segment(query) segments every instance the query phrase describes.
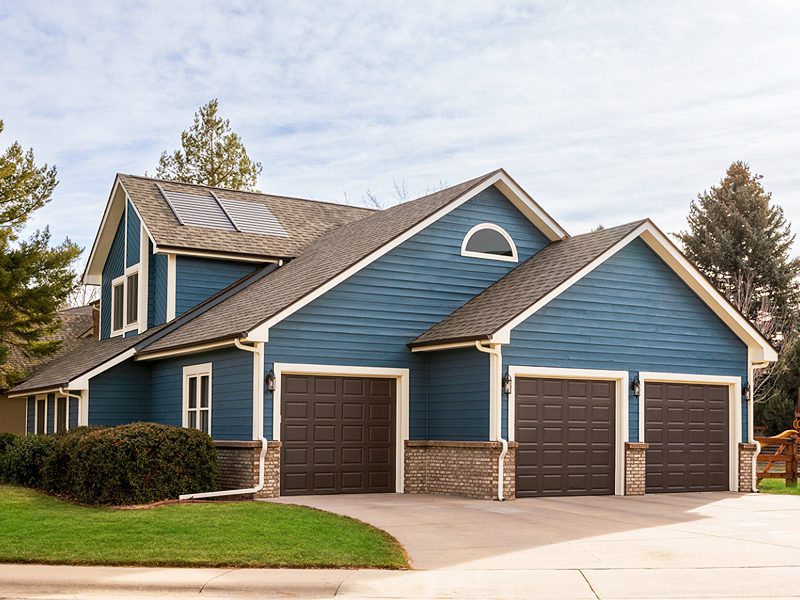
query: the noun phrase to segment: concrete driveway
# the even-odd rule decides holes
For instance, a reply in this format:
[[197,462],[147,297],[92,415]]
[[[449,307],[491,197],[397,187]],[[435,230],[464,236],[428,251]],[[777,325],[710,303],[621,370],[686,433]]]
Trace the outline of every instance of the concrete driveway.
[[475,571],[504,571],[532,579],[567,578],[572,571],[572,584],[583,583],[596,598],[687,597],[797,597],[800,593],[800,497],[759,494],[692,493],[630,497],[593,497],[520,499],[503,503],[443,497],[395,494],[282,498],[274,501],[306,505],[345,515],[373,524],[395,536],[408,550],[414,569],[459,572],[463,578]]

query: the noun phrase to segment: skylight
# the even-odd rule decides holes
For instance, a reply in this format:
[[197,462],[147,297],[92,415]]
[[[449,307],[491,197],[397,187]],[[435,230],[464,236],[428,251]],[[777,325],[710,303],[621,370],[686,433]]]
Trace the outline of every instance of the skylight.
[[189,193],[166,190],[159,186],[160,190],[178,218],[183,225],[211,228],[234,232],[241,232],[282,237],[288,237],[289,235],[269,208],[261,203],[222,198],[210,191],[206,193]]

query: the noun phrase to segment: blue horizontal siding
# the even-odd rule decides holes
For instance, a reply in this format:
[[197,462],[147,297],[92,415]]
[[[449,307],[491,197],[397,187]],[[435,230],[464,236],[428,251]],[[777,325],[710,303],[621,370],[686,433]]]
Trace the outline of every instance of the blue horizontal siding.
[[132,267],[140,262],[141,222],[134,208],[129,201],[127,213],[127,236],[126,267]]
[[[744,385],[747,375],[747,350],[745,344],[638,238],[541,309],[512,332],[511,343],[503,352],[504,364],[589,369],[628,370],[632,377],[643,371],[740,376]],[[629,411],[630,440],[638,441],[638,401],[631,395]],[[743,421],[743,439],[747,439],[747,417]]]
[[89,425],[115,426],[149,419],[149,369],[147,365],[130,360],[119,364],[92,378],[89,385]]
[[256,265],[249,263],[182,256],[178,256],[176,260],[176,317],[185,312],[254,270]]
[[252,353],[232,348],[201,353],[157,361],[152,364],[150,377],[151,403],[150,417],[152,421],[178,426],[183,424],[183,367],[212,362],[212,384],[211,409],[212,435],[213,439],[246,440],[252,439],[253,363]]
[[69,397],[68,400],[68,426],[70,429],[78,427],[79,419],[79,401],[77,398],[73,398]]
[[428,394],[427,409],[429,439],[480,441],[489,439],[489,355],[471,347],[446,351],[434,352],[427,355],[428,360],[427,377]]
[[111,326],[111,294],[112,280],[124,274],[124,249],[125,237],[124,218],[121,218],[118,225],[110,250],[103,269],[101,281],[101,312],[100,335],[101,339],[105,339],[110,336]]
[[154,327],[166,322],[167,306],[167,271],[168,257],[163,254],[154,254],[152,250],[152,244],[150,244],[148,299],[148,327]]
[[[522,262],[543,248],[549,241],[493,186],[471,199],[271,329],[266,351],[267,371],[276,362],[405,368],[410,369],[410,435],[412,439],[425,439],[433,433],[456,440],[471,439],[479,431],[488,432],[488,409],[483,423],[476,417],[446,427],[438,420],[431,430],[426,414],[426,357],[409,352],[407,343],[514,268],[515,263],[460,256],[461,243],[468,231],[477,224],[489,222],[503,227],[513,238]],[[265,400],[265,433],[272,434],[272,397],[267,393]]]

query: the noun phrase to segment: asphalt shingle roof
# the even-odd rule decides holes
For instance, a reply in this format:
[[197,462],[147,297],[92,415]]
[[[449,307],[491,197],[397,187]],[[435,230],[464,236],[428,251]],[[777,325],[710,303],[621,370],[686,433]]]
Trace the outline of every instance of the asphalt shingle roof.
[[161,327],[150,329],[144,334],[128,338],[117,337],[101,340],[94,338],[81,339],[70,351],[49,363],[44,367],[38,370],[29,378],[12,389],[11,392],[15,393],[60,387],[98,366],[114,358],[134,346],[143,342],[149,335],[157,332]]
[[415,347],[467,340],[485,340],[598,257],[632,232],[647,220],[639,221],[575,236],[551,244],[521,264],[502,278],[415,339],[410,346]]
[[370,215],[336,228],[309,245],[298,258],[277,269],[170,333],[142,348],[142,353],[157,351],[240,335],[290,306],[453,201],[498,172],[494,172]]
[[45,337],[43,341],[59,340],[61,344],[57,352],[53,355],[42,357],[30,356],[17,346],[10,346],[7,360],[3,367],[8,368],[25,373],[29,373],[71,351],[81,342],[81,338],[91,333],[93,325],[93,309],[91,305],[58,310],[59,328],[53,335]]
[[[303,248],[330,230],[373,214],[374,210],[340,204],[278,196],[157,180],[134,175],[118,174],[120,181],[159,247],[230,253],[273,258],[291,258],[299,255]],[[159,184],[166,191],[173,191],[193,195],[209,195],[209,190],[222,199],[266,205],[289,236],[270,235],[180,224],[177,218],[158,188]]]

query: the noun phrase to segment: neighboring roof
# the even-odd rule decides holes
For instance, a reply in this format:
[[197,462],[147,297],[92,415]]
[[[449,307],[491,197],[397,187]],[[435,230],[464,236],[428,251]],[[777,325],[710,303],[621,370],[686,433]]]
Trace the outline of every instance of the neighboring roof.
[[54,360],[36,372],[29,378],[12,389],[11,393],[17,394],[22,392],[49,389],[53,389],[64,386],[97,366],[109,361],[144,341],[148,334],[157,332],[158,328],[148,330],[145,334],[128,338],[118,337],[101,340],[94,338],[81,340],[67,353]]
[[[365,217],[376,211],[371,209],[327,202],[166,181],[133,175],[118,174],[108,202],[103,220],[92,248],[86,270],[87,275],[92,274],[97,283],[114,235],[114,231],[103,231],[107,226],[116,229],[116,222],[123,213],[122,195],[117,192],[117,182],[130,199],[157,247],[160,251],[178,250],[236,255],[265,260],[295,257],[310,243],[331,229]],[[237,231],[235,227],[221,228],[182,224],[159,187],[169,195],[176,193],[181,196],[183,209],[190,208],[194,198],[198,204],[198,210],[203,212],[209,202],[216,205],[218,199],[233,216],[257,211],[257,207],[265,206],[275,221],[268,232],[261,233],[247,232],[252,227],[243,227],[244,231]],[[247,204],[255,204],[254,211],[247,211]]]
[[499,170],[373,214],[335,229],[312,244],[297,258],[266,276],[162,338],[142,349],[141,354],[190,345],[202,342],[240,336],[300,300],[438,211],[501,172]]
[[65,309],[58,311],[58,318],[60,323],[58,331],[52,335],[45,337],[43,341],[59,340],[61,344],[56,354],[42,357],[29,356],[20,348],[13,346],[9,346],[8,359],[3,366],[14,370],[28,373],[39,367],[48,363],[69,352],[79,344],[82,339],[92,334],[93,326],[93,309],[91,305]]
[[646,221],[642,220],[571,237],[551,244],[527,260],[444,319],[423,333],[411,343],[412,347],[450,343],[471,340],[488,340],[514,318],[533,305],[634,231]]

